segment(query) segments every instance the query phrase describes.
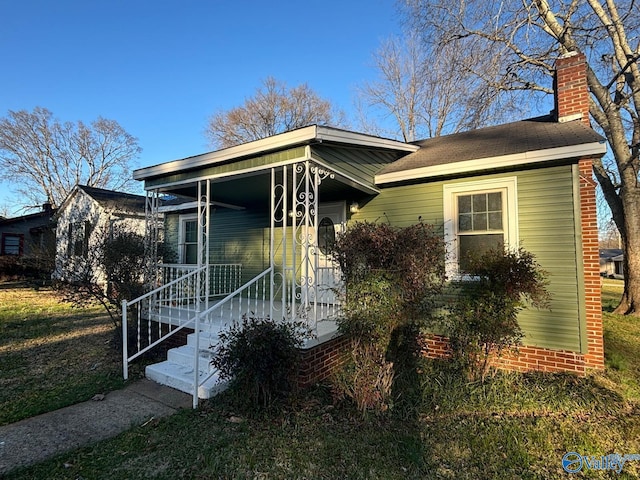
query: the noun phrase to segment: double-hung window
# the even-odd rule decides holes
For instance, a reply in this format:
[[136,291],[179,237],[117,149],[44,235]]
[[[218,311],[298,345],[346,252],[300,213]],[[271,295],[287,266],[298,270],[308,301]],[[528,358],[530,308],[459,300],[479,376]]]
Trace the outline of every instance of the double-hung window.
[[467,270],[471,258],[493,248],[517,247],[518,243],[516,177],[510,177],[452,184],[447,184],[443,187],[444,203],[445,237],[447,252],[447,273],[450,278],[461,278]]
[[197,215],[181,215],[180,218],[179,243],[180,247],[180,262],[186,264],[196,264],[198,259],[198,230]]

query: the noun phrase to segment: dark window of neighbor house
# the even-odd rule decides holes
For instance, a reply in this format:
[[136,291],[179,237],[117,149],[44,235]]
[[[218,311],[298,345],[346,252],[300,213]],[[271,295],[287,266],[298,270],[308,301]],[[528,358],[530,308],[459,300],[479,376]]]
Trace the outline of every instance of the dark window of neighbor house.
[[83,222],[78,222],[70,223],[68,229],[68,235],[67,256],[77,256],[88,257],[90,235],[93,229],[93,226],[90,221],[85,221]]
[[15,234],[3,233],[2,236],[1,255],[14,255],[19,256],[23,254],[23,250],[24,236],[21,234]]

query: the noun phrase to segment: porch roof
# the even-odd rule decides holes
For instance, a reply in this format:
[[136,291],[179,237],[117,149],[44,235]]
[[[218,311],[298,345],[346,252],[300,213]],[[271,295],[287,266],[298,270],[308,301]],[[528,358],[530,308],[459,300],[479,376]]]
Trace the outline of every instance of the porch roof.
[[273,152],[291,149],[297,147],[315,144],[330,144],[351,147],[362,147],[377,150],[396,151],[404,154],[418,150],[419,146],[380,137],[319,125],[313,125],[266,138],[219,150],[135,170],[133,174],[134,179],[147,181],[156,178],[183,172],[195,170],[222,164],[234,163],[252,157],[262,157]]
[[241,208],[265,202],[270,190],[269,171],[273,167],[301,162],[309,160],[322,169],[331,172],[331,177],[322,181],[323,197],[325,201],[340,200],[354,200],[363,195],[371,195],[379,192],[374,183],[374,177],[379,170],[407,154],[418,150],[418,146],[392,140],[334,128],[314,125],[234,147],[140,169],[134,172],[134,179],[144,180],[146,190],[154,189],[195,198],[195,182],[206,179],[215,184],[213,197],[216,201]]

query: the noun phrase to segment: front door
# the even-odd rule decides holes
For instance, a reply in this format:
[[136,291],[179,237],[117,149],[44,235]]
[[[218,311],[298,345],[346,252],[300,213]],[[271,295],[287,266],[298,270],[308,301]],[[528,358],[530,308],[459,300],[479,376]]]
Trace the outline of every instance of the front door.
[[338,265],[330,259],[329,252],[331,247],[335,241],[337,235],[344,230],[346,218],[346,202],[320,203],[318,217],[317,247],[316,251],[317,261],[316,279],[317,291],[317,303],[328,305],[332,305],[337,303],[338,292],[342,286],[341,274]]

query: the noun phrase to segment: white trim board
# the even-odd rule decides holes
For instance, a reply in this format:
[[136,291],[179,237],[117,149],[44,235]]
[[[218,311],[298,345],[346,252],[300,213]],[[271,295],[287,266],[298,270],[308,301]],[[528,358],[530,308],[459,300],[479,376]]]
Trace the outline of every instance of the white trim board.
[[505,234],[505,246],[516,249],[519,245],[519,224],[517,194],[517,176],[453,183],[443,185],[443,203],[444,237],[446,252],[445,267],[447,278],[458,280],[462,278],[459,271],[458,256],[456,218],[457,220],[456,196],[462,193],[484,192],[494,190],[504,190],[506,203],[503,207],[506,211],[507,226],[504,230]]
[[585,157],[600,156],[606,153],[606,143],[594,142],[586,144],[531,151],[515,154],[483,158],[423,167],[384,174],[374,176],[376,185],[454,174],[467,173],[484,170],[539,163],[556,160]]

